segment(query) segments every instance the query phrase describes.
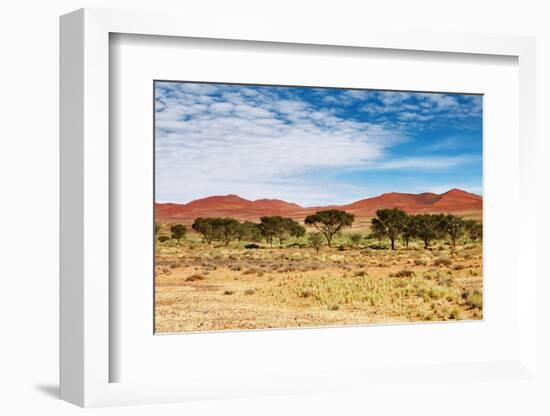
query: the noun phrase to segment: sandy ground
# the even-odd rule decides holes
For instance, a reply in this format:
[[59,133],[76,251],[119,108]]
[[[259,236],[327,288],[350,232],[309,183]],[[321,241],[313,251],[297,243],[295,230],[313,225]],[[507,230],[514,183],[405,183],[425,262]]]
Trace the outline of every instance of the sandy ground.
[[447,245],[434,250],[424,250],[419,248],[395,250],[347,249],[343,251],[325,248],[318,254],[310,248],[281,248],[248,250],[241,248],[212,247],[205,244],[183,244],[157,247],[155,330],[160,333],[346,325],[482,318],[482,267],[480,243],[460,246],[453,252]]

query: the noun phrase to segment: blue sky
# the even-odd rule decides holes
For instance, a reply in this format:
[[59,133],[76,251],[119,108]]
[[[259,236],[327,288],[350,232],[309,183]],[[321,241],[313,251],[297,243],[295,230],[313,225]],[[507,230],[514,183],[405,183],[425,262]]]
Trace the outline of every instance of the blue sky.
[[156,201],[185,203],[205,196],[235,194],[248,199],[277,198],[307,206],[347,203],[386,192],[444,192],[452,188],[460,188],[478,194],[482,194],[482,97],[478,95],[378,91],[366,90],[164,82],[155,82],[155,149]]

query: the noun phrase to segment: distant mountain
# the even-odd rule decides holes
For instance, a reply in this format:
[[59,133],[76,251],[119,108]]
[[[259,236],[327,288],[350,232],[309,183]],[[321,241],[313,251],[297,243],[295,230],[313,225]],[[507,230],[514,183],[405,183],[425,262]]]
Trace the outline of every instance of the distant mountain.
[[289,215],[290,212],[299,212],[304,209],[298,205],[284,201],[275,199],[261,199],[253,201],[242,198],[236,195],[231,194],[223,196],[213,196],[192,201],[186,204],[160,203],[156,203],[156,214],[157,220],[184,220],[191,221],[198,217],[232,217],[242,219],[256,219],[264,215]]
[[364,199],[345,206],[347,209],[360,211],[363,210],[376,210],[382,207],[394,208],[394,207],[413,210],[430,206],[441,198],[439,195],[432,193],[427,193],[415,194],[391,192],[375,197]]
[[456,212],[481,211],[482,207],[482,197],[459,189],[452,189],[442,194],[428,193],[413,194],[407,193],[386,193],[376,197],[364,199],[342,207],[340,208],[360,216],[373,216],[378,208],[399,208],[409,213],[436,212]]
[[263,216],[279,215],[300,219],[316,211],[324,209],[341,209],[354,214],[357,218],[373,216],[378,209],[397,207],[409,213],[455,213],[480,212],[482,208],[482,197],[459,189],[452,189],[442,194],[428,193],[413,194],[391,192],[375,197],[363,199],[346,205],[339,205],[320,207],[302,207],[297,204],[275,199],[248,200],[235,195],[213,196],[195,200],[186,204],[164,203],[155,203],[156,213],[156,220],[162,222],[191,222],[198,217],[231,217],[243,220],[256,220]]

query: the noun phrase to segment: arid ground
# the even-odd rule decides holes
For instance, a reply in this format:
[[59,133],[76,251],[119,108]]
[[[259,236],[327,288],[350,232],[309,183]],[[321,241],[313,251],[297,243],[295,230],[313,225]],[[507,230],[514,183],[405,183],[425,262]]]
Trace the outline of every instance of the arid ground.
[[156,243],[156,287],[155,332],[160,333],[327,326],[476,319],[482,319],[482,242],[465,239],[460,240],[455,249],[445,240],[435,241],[430,249],[425,250],[420,242],[414,240],[407,249],[400,243],[396,250],[389,250],[387,242],[366,238],[369,230],[363,229],[364,237],[355,246],[350,243],[348,231],[340,234],[330,248],[324,245],[319,252],[308,246],[306,238],[289,239],[281,249],[276,243],[272,248],[260,243],[260,248],[246,249],[244,243],[232,242],[227,246],[218,243],[206,244],[197,233],[190,232],[183,241],[169,240]]

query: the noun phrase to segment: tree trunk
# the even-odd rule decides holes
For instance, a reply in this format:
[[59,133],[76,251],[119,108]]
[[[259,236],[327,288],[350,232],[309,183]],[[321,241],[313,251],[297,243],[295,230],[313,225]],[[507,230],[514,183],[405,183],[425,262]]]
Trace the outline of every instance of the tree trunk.
[[395,250],[395,240],[393,239],[391,239],[391,249],[394,250]]

